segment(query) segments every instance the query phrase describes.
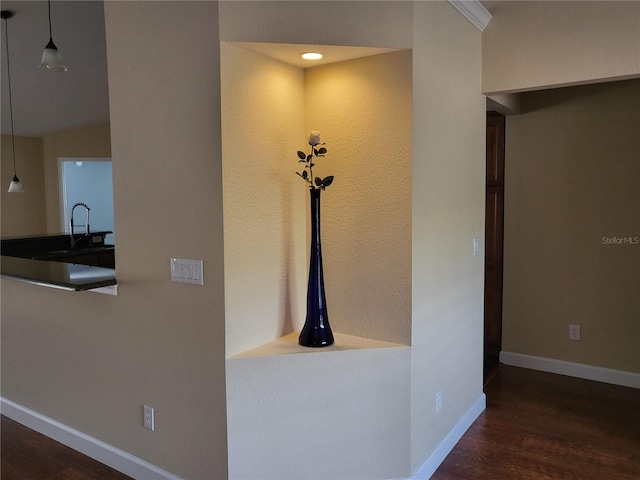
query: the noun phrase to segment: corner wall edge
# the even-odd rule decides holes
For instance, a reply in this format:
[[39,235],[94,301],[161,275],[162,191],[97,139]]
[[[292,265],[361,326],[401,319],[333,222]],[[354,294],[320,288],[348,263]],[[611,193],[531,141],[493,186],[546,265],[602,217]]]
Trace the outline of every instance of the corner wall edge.
[[462,437],[480,415],[486,408],[486,396],[483,392],[462,416],[445,437],[436,447],[427,458],[424,462],[408,480],[428,480],[435,472]]

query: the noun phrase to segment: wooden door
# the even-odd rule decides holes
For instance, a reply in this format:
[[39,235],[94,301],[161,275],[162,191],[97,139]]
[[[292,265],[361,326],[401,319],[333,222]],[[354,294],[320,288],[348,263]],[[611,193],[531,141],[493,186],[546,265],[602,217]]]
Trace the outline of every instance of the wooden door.
[[485,230],[485,283],[484,306],[484,337],[485,375],[489,374],[497,366],[501,349],[502,327],[503,254],[504,202],[504,169],[505,147],[505,116],[495,112],[488,112],[486,126],[486,207]]

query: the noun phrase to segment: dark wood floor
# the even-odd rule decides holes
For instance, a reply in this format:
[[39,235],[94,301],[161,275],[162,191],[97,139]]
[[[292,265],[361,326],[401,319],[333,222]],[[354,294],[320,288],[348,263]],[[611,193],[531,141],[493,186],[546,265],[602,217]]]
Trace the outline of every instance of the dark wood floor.
[[5,416],[1,416],[0,447],[0,479],[5,480],[131,480],[129,477],[76,451],[23,426]]
[[[433,476],[431,480],[640,480],[640,390],[610,385],[513,367],[501,366],[486,385],[487,409],[470,428]],[[30,430],[3,416],[1,423],[1,480],[124,480],[128,477],[37,433]]]
[[487,398],[487,409],[473,424],[433,476],[431,480],[640,480],[640,390],[622,387],[502,365],[484,388]]

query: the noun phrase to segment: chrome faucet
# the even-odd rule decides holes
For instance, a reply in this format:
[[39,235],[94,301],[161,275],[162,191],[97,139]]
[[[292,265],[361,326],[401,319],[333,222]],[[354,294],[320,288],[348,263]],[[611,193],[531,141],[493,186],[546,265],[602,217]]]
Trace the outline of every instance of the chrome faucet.
[[77,241],[75,238],[74,223],[74,212],[75,208],[80,206],[86,208],[86,226],[85,224],[86,229],[85,236],[88,236],[90,233],[89,218],[89,214],[90,208],[86,204],[82,202],[77,202],[79,203],[74,204],[71,210],[70,221],[70,243],[72,248],[74,247]]

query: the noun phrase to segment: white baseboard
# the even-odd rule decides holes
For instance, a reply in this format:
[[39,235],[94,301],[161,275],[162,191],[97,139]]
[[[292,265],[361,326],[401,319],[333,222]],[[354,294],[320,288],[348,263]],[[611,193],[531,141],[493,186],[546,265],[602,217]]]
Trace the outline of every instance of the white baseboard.
[[426,480],[430,478],[469,428],[479,416],[486,409],[486,397],[483,392],[478,398],[449,432],[446,436],[413,475],[409,480]]
[[116,448],[59,422],[4,398],[0,396],[0,413],[5,416],[71,448],[127,475],[135,479],[148,480],[180,480],[180,478],[122,450]]
[[636,373],[616,370],[570,362],[503,351],[500,354],[500,361],[506,365],[514,366],[580,378],[618,385],[627,387],[640,388],[640,374]]

